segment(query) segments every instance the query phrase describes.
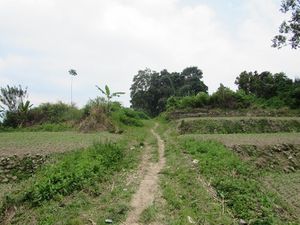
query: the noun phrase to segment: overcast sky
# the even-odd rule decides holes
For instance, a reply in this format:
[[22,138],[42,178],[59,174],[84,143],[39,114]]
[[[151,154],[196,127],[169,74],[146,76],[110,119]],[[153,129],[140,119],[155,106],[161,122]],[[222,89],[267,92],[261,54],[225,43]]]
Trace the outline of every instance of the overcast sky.
[[204,72],[204,81],[209,88],[210,93],[216,90],[221,83],[235,90],[234,80],[243,70],[258,71],[284,72],[291,78],[300,77],[300,51],[287,47],[280,50],[271,48],[271,39],[277,33],[278,27],[284,16],[279,10],[281,0],[92,0],[0,0],[0,86],[21,84],[28,87],[30,100],[36,105],[42,102],[54,102],[60,100],[70,103],[70,77],[67,72],[71,68],[77,69],[78,75],[75,79],[73,92],[74,102],[81,106],[90,98],[94,98],[100,94],[95,87],[96,84],[100,86],[109,85],[113,91],[123,91],[127,93],[119,99],[124,105],[129,106],[131,84],[133,76],[141,69],[150,68],[157,71],[164,69],[181,72],[186,66],[197,66]]

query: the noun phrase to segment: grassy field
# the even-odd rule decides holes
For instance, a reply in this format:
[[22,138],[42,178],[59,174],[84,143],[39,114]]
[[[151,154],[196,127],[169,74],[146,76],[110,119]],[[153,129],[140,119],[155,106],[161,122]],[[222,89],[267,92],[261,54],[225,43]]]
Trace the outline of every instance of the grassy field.
[[62,152],[69,151],[75,149],[86,147],[96,142],[102,142],[108,140],[114,141],[118,141],[121,135],[112,134],[107,132],[95,133],[82,133],[69,131],[67,132],[7,132],[9,133],[4,132],[0,133],[0,156],[11,155],[15,154],[18,155],[23,155],[27,153],[36,154],[48,154],[56,152]]
[[[300,170],[299,146],[300,142],[300,133],[257,133],[247,134],[243,133],[227,134],[189,134],[179,135],[178,130],[178,121],[170,122],[155,120],[160,124],[157,131],[165,141],[165,152],[166,164],[160,175],[160,189],[151,205],[143,212],[140,218],[141,224],[182,225],[191,224],[237,224],[244,219],[248,224],[259,225],[284,224],[295,225],[300,223],[300,194],[299,174]],[[86,134],[73,132],[20,132],[0,134],[0,151],[2,155],[33,153],[50,153],[50,161],[36,171],[34,175],[28,179],[13,183],[0,184],[0,195],[4,224],[105,224],[105,219],[112,219],[114,224],[122,224],[130,209],[130,201],[139,184],[139,165],[143,156],[145,146],[150,147],[149,160],[153,163],[158,161],[157,141],[150,131],[155,122],[148,120],[143,127],[128,127],[123,134],[97,133]],[[229,118],[205,118],[205,122],[230,121]],[[294,118],[275,118],[271,120],[294,122]],[[107,146],[102,144],[93,146],[93,142],[107,143],[108,141],[116,143]],[[231,118],[235,122],[239,122],[241,118]]]
[[[176,137],[181,144],[181,152],[186,153],[191,157],[199,161],[199,174],[203,176],[212,186],[217,194],[218,198],[224,198],[227,205],[236,218],[245,220],[251,224],[299,224],[300,220],[299,213],[299,192],[300,188],[299,177],[299,155],[300,133],[295,132],[298,128],[299,118],[289,117],[284,117],[264,118],[258,117],[254,118],[240,117],[213,117],[209,118],[186,118],[183,123],[189,134],[180,135]],[[173,125],[173,133],[176,134],[178,126],[182,125],[182,120],[177,120]],[[216,134],[206,134],[211,128]],[[296,130],[285,130],[290,128],[295,126]],[[283,133],[280,130],[291,131]],[[246,123],[251,120],[251,125]]]
[[[12,151],[8,151],[9,147],[13,150],[12,145],[18,148],[17,154],[22,154],[27,151],[31,153],[50,153],[50,163],[45,164],[31,178],[15,183],[6,183],[0,184],[0,204],[2,211],[2,220],[0,224],[90,224],[106,224],[105,219],[112,219],[114,224],[118,224],[125,219],[129,207],[128,203],[138,184],[138,179],[133,179],[144,148],[144,143],[155,143],[150,132],[153,122],[147,120],[144,127],[128,127],[122,135],[116,135],[105,133],[84,134],[71,132],[52,132],[22,133],[18,132],[12,133],[1,133],[1,138],[6,143],[0,142],[6,154],[13,154]],[[118,142],[116,146],[112,144],[92,144],[96,143],[107,143],[110,142]]]

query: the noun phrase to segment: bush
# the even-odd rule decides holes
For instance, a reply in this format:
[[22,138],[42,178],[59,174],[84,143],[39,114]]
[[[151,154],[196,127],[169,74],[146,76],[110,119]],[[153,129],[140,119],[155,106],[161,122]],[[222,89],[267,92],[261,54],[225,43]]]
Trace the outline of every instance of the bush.
[[145,119],[149,119],[149,118],[145,113],[128,108],[121,108],[117,111],[113,112],[112,116],[115,121],[118,121],[123,124],[129,126],[134,126],[139,127],[143,126],[143,124],[142,120]]
[[72,130],[73,128],[73,126],[69,124],[65,123],[56,124],[50,123],[43,123],[45,124],[36,125],[22,129],[20,130],[31,131],[39,131],[54,132],[58,132]]
[[208,94],[203,92],[199,92],[198,94],[193,96],[177,97],[171,96],[167,101],[167,108],[168,110],[173,109],[195,108],[199,108],[204,107],[209,105],[210,99],[209,95]]
[[71,106],[61,102],[57,102],[59,103],[44,103],[39,106],[34,108],[29,111],[28,121],[27,124],[30,125],[48,123],[61,123],[69,121],[78,121],[82,116],[83,112],[75,107],[76,106]]

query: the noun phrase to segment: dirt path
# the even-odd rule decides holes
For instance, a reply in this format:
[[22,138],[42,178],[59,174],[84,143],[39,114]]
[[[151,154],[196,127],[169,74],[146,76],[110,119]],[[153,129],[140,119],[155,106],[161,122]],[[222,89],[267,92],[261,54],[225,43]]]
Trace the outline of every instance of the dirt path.
[[[158,146],[159,159],[157,163],[151,163],[149,157],[143,157],[145,161],[141,163],[142,167],[140,169],[144,174],[141,182],[137,191],[134,195],[130,205],[132,209],[129,213],[127,219],[123,225],[139,225],[139,219],[142,212],[146,209],[153,203],[154,199],[159,187],[158,183],[159,179],[158,174],[163,168],[165,164],[164,151],[164,143],[160,136],[153,130],[157,128],[158,124],[157,123],[152,131],[151,129],[152,134],[156,137]],[[146,154],[150,154],[149,152],[150,148],[148,148]]]

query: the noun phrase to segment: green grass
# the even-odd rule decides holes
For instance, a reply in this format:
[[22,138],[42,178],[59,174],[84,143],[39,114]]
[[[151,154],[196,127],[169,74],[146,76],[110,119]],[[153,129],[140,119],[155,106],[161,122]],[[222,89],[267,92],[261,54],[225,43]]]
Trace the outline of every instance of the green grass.
[[285,216],[289,214],[286,207],[280,207],[281,203],[276,195],[264,189],[259,181],[259,178],[262,174],[250,165],[240,160],[240,158],[231,151],[227,149],[222,145],[218,143],[210,141],[202,142],[187,139],[182,142],[182,148],[194,157],[199,160],[199,171],[206,179],[211,181],[212,186],[216,189],[218,196],[225,199],[227,205],[232,211],[237,218],[241,218],[251,222],[251,224],[297,224],[292,218]]
[[177,135],[168,123],[162,121],[157,130],[166,141],[166,147],[165,154],[167,162],[165,168],[161,173],[160,185],[162,190],[163,203],[159,204],[158,203],[153,206],[159,213],[162,219],[160,224],[179,225],[183,225],[190,224],[189,219],[190,218],[197,224],[237,224],[235,220],[231,217],[230,212],[227,207],[223,212],[222,203],[213,197],[208,187],[204,185],[202,180],[192,162],[194,158],[190,158],[189,155],[183,153],[177,139]]
[[95,133],[85,133],[73,132],[67,131],[69,132],[10,132],[0,133],[0,155],[10,155],[14,154],[21,155],[28,153],[34,154],[39,153],[47,154],[55,152],[62,152],[84,147],[91,145],[95,142],[102,142],[108,140],[118,141],[120,139],[120,135],[112,134],[107,132]]
[[123,149],[115,144],[95,144],[87,149],[74,151],[60,156],[60,159],[54,164],[48,164],[35,174],[30,185],[26,189],[15,195],[14,194],[8,195],[3,204],[5,209],[11,205],[18,205],[24,203],[28,203],[32,206],[37,206],[46,201],[52,200],[58,196],[64,196],[69,195],[75,191],[80,190],[86,187],[92,186],[99,182],[103,181],[114,172],[115,172],[121,169],[122,161],[121,161],[124,157],[124,149]]
[[180,134],[191,134],[195,133],[208,134],[223,134],[246,133],[266,133],[289,132],[300,132],[300,121],[297,119],[280,119],[258,118],[260,119],[252,118],[246,119],[231,119],[233,120],[225,119],[204,119],[181,121],[178,127]]
[[146,225],[146,224],[150,224],[152,222],[156,221],[158,212],[157,208],[153,205],[150,206],[142,212],[141,217],[139,222]]
[[[51,155],[51,163],[47,164],[36,172],[34,176],[15,185],[5,184],[0,184],[0,188],[2,199],[0,202],[4,208],[15,205],[17,206],[16,214],[10,224],[89,224],[91,220],[98,224],[105,224],[105,219],[113,219],[114,224],[118,224],[125,219],[129,206],[130,199],[136,188],[137,182],[128,183],[127,178],[134,173],[139,163],[143,150],[140,145],[146,143],[151,136],[149,130],[153,125],[153,121],[145,121],[145,127],[127,128],[122,135],[99,134],[87,134],[96,137],[106,137],[109,135],[117,144],[112,143],[108,144],[96,144],[81,150],[80,149]],[[71,132],[62,132],[51,140],[55,143],[60,140],[60,146],[67,142],[65,138],[60,138],[66,133],[72,136],[71,140],[79,134]],[[31,148],[37,145],[37,142],[31,142]],[[90,143],[95,142],[94,138],[90,138]],[[48,133],[50,136],[56,133]],[[40,138],[40,140],[47,140],[44,138]],[[24,133],[25,136],[31,133]]]

